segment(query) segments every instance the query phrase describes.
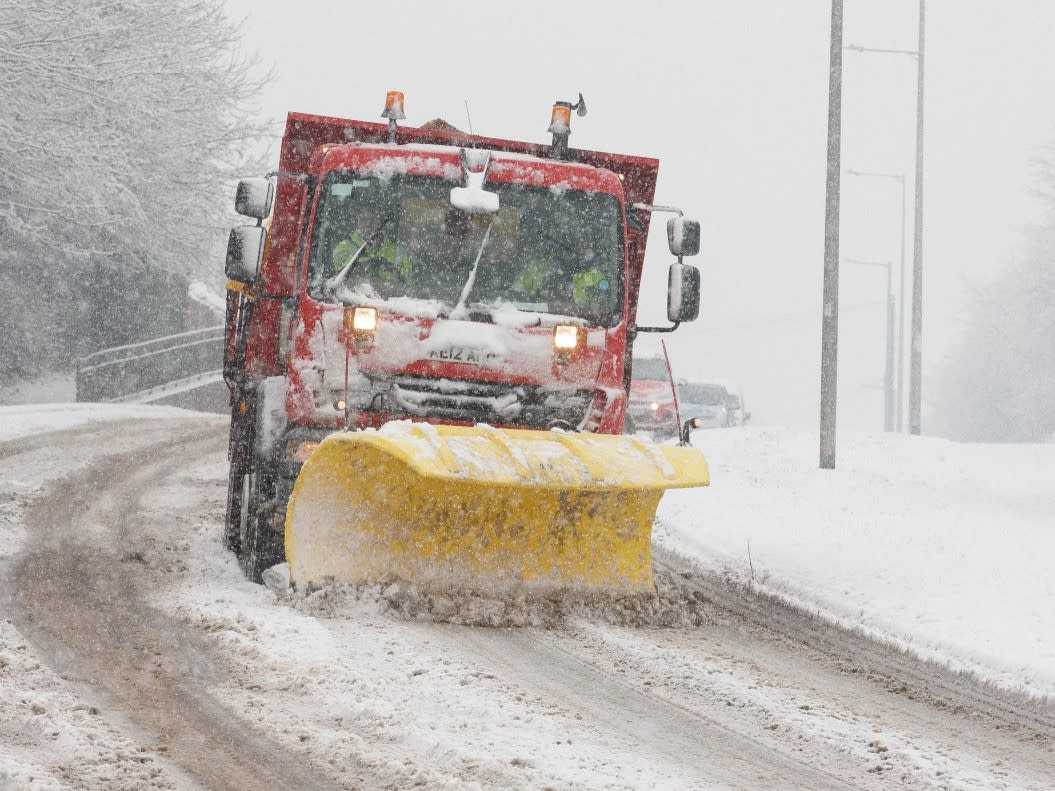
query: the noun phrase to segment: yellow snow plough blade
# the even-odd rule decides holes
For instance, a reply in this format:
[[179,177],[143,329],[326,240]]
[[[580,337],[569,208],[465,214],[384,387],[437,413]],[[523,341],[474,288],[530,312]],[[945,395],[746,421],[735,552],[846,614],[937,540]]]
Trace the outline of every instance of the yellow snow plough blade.
[[309,456],[295,484],[287,511],[285,541],[290,577],[296,583],[370,583],[390,574],[423,585],[496,592],[524,587],[652,592],[651,529],[660,498],[666,489],[709,485],[708,467],[702,453],[692,448],[658,446],[632,437],[473,427],[436,426],[405,422],[388,424],[379,431],[336,433],[326,438]]

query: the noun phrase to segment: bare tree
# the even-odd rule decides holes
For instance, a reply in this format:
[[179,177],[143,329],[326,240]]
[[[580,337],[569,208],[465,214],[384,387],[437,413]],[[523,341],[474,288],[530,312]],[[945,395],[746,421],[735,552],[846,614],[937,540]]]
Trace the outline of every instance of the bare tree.
[[[958,439],[981,441],[1047,441],[1055,439],[1055,252],[1055,200],[1051,201],[1050,221],[1030,230],[1020,260],[976,292],[962,338],[946,365],[939,383],[939,409],[933,421],[940,434]],[[1042,191],[1055,198],[1055,165],[1051,160],[1040,163]]]
[[86,313],[76,294],[101,259],[113,266],[187,274],[215,268],[216,243],[224,220],[231,177],[247,169],[246,152],[263,130],[250,120],[258,84],[249,76],[254,64],[237,55],[238,29],[224,15],[222,0],[78,0],[0,0],[0,286],[20,296],[25,316],[7,316],[1,329],[0,364],[16,356],[48,365],[69,361],[72,331],[63,318]]

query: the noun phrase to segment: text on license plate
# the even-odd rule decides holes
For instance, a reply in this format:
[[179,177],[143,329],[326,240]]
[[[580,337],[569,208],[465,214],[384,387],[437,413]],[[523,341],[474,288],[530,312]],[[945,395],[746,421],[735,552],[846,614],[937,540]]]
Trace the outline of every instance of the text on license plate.
[[442,348],[429,350],[427,354],[428,359],[450,362],[456,362],[468,364],[490,366],[500,366],[503,360],[501,354],[475,347],[454,345]]

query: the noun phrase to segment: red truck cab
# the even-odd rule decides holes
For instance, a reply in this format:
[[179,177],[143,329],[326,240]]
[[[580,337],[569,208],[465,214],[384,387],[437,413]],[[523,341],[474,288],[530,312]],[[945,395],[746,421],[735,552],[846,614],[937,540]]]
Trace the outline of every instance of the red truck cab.
[[[491,157],[487,185],[502,201],[496,221],[488,214],[472,215],[450,206],[449,191],[462,180],[458,148],[433,146],[348,145],[328,148],[312,166],[320,176],[299,276],[303,285],[289,335],[287,411],[290,421],[317,426],[366,428],[404,417],[436,422],[619,432],[627,397],[621,381],[627,322],[625,209],[619,178],[610,171],[577,164],[495,154]],[[352,248],[345,240],[360,232],[356,224],[381,225],[393,260],[372,258],[368,248],[344,274],[340,256]],[[370,310],[371,330],[349,335],[344,313]],[[554,347],[557,328],[572,338],[568,349],[558,355]]]

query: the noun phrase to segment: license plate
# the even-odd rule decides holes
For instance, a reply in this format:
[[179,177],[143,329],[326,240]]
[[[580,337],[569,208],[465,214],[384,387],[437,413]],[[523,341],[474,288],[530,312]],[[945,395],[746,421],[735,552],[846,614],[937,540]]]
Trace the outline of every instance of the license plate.
[[452,345],[442,348],[429,350],[427,354],[428,359],[446,362],[456,362],[466,364],[488,366],[500,366],[503,358],[499,354],[475,347],[456,345]]

